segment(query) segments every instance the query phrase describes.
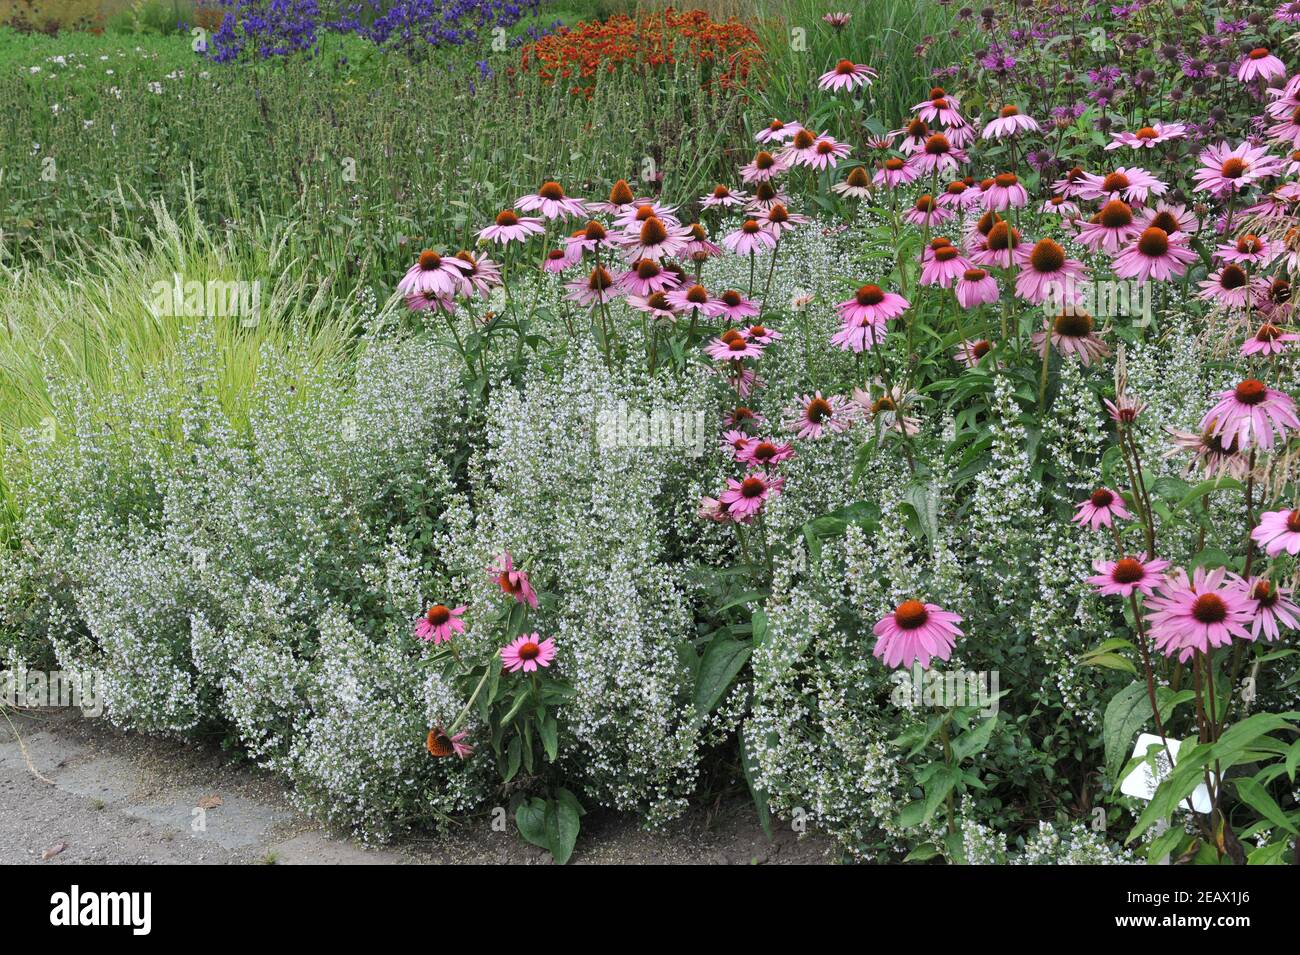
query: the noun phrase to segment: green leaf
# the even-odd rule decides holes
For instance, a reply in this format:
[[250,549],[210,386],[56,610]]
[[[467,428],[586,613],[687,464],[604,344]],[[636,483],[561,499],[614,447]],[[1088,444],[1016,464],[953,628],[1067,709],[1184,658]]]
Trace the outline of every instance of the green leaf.
[[546,802],[538,797],[531,797],[520,804],[516,811],[516,824],[521,836],[528,842],[543,849],[549,849],[545,823],[546,809]]
[[1294,835],[1297,834],[1297,828],[1264,787],[1253,778],[1241,777],[1233,781],[1239,796],[1262,816]]
[[543,744],[548,762],[554,762],[557,756],[558,748],[558,725],[555,714],[551,714],[539,724],[538,731]]
[[695,688],[696,717],[702,718],[714,709],[722,699],[735,678],[744,667],[752,652],[751,644],[729,637],[721,636],[716,638],[706,647],[700,664],[699,675]]
[[766,639],[769,626],[769,622],[766,614],[762,609],[755,609],[751,615],[751,626],[752,642],[754,647],[761,647]]
[[983,750],[987,745],[998,719],[996,715],[981,722],[974,730],[964,733],[952,740],[951,747],[957,764]]
[[772,827],[768,794],[756,784],[757,765],[747,743],[747,735],[743,728],[737,732],[742,771],[755,806],[760,825],[769,840],[774,838]]
[[938,847],[931,843],[923,843],[912,850],[904,857],[903,862],[921,862],[930,860],[940,855],[941,851]]
[[557,864],[566,864],[572,854],[580,829],[580,806],[576,806],[576,799],[560,799],[547,801],[545,809],[545,830],[547,845]]
[[1103,721],[1103,734],[1106,772],[1107,778],[1114,779],[1122,765],[1138,732],[1151,718],[1151,711],[1146,684],[1141,681],[1135,681],[1113,696],[1106,708]]

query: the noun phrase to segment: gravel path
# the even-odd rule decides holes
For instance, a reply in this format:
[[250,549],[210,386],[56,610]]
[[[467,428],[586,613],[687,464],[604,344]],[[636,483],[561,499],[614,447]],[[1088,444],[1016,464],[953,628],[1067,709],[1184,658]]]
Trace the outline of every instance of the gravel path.
[[[547,854],[522,842],[513,832],[493,832],[487,819],[468,820],[447,837],[409,840],[377,850],[331,834],[290,806],[280,781],[213,748],[117,731],[101,720],[85,719],[75,712],[43,711],[0,718],[0,864],[250,864],[549,863]],[[688,815],[665,832],[647,833],[625,816],[591,814],[587,819],[572,863],[705,863],[734,864],[827,862],[830,844],[823,837],[783,830],[769,843],[747,802],[736,800]]]

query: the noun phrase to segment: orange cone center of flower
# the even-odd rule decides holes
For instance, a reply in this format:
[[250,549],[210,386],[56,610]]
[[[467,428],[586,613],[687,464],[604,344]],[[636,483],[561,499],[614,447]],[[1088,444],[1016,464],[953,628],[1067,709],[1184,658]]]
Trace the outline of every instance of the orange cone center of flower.
[[964,182],[959,181],[955,181],[947,185],[946,192],[951,195],[960,195],[965,192],[968,188]]
[[591,273],[588,284],[589,289],[593,291],[603,291],[609,288],[613,285],[613,281],[612,277],[608,271],[602,267],[599,267]]
[[738,422],[744,420],[753,418],[753,411],[743,406],[739,406],[733,411],[732,416],[733,422]]
[[1079,310],[1064,312],[1056,317],[1053,324],[1053,329],[1056,334],[1064,337],[1083,338],[1091,334],[1094,326],[1092,317],[1086,312]]
[[987,354],[991,349],[991,343],[986,340],[981,340],[974,343],[970,348],[970,352],[977,360]]
[[897,409],[897,406],[893,399],[887,395],[883,395],[873,403],[872,410],[872,414],[878,414],[885,411],[892,411]]
[[1167,233],[1171,233],[1179,231],[1180,225],[1176,217],[1171,213],[1167,211],[1163,211],[1154,216],[1149,225],[1162,229]]
[[585,228],[584,234],[584,238],[591,241],[599,241],[606,238],[606,232],[602,224],[593,220],[588,222]]
[[885,169],[889,171],[901,171],[904,167],[904,161],[896,157],[891,158],[886,160],[884,164]]
[[1063,268],[1066,258],[1064,249],[1052,239],[1048,238],[1039,241],[1034,247],[1030,256],[1030,263],[1037,272],[1054,272]]
[[447,623],[451,617],[451,611],[446,606],[439,604],[430,608],[427,614],[427,619],[429,623],[435,626],[439,626]]
[[1250,234],[1246,234],[1239,239],[1236,244],[1236,249],[1238,253],[1249,255],[1256,254],[1260,252],[1262,248],[1262,242],[1256,235]]
[[1220,276],[1220,287],[1226,290],[1234,290],[1245,286],[1247,282],[1247,274],[1243,269],[1235,264],[1231,264],[1224,267]]
[[1018,183],[1018,177],[1013,173],[1002,173],[993,178],[995,185],[1005,188],[1012,187]]
[[441,257],[438,253],[431,250],[426,250],[420,253],[418,262],[421,269],[427,271],[437,269],[441,262]]
[[979,282],[984,280],[987,276],[987,271],[982,269],[968,269],[963,274],[963,279],[968,282]]
[[659,311],[671,311],[671,304],[668,302],[665,294],[661,292],[655,292],[647,298],[647,304],[653,309]]
[[788,211],[784,205],[780,204],[774,204],[768,212],[768,218],[769,222],[788,222],[790,217]]
[[1154,258],[1160,257],[1166,254],[1169,249],[1168,234],[1162,229],[1152,226],[1144,230],[1139,237],[1137,245],[1138,249],[1143,255]]
[[1144,569],[1141,563],[1130,556],[1117,561],[1112,571],[1112,579],[1118,584],[1132,584],[1142,580],[1145,575]]
[[1157,130],[1149,126],[1147,127],[1143,127],[1136,131],[1135,136],[1136,138],[1144,140],[1149,140],[1157,138],[1159,134]]
[[541,186],[538,191],[538,195],[546,199],[554,201],[565,198],[565,192],[558,182],[548,181]]
[[765,326],[758,324],[750,327],[749,332],[751,336],[756,338],[765,336],[767,333]]
[[733,290],[726,290],[719,298],[729,307],[734,307],[740,304],[742,298],[739,293]]
[[1222,598],[1213,593],[1206,593],[1197,597],[1191,607],[1191,616],[1198,622],[1204,624],[1211,624],[1220,623],[1226,619],[1228,608]]
[[1257,600],[1262,607],[1270,607],[1276,604],[1279,595],[1271,586],[1270,582],[1266,580],[1261,580],[1256,583],[1252,590],[1251,595],[1253,599]]
[[702,285],[694,285],[688,291],[685,298],[693,304],[701,304],[708,301],[708,296],[707,291]]
[[802,150],[810,148],[817,139],[809,130],[804,129],[796,133],[792,141],[795,148]]
[[743,336],[740,331],[734,328],[730,328],[721,335],[721,340],[730,344],[732,342],[738,340],[743,340]]
[[609,200],[612,204],[619,205],[625,205],[633,202],[634,197],[629,185],[625,180],[620,179],[614,185],[611,190]]
[[656,217],[651,217],[644,222],[640,231],[640,238],[642,243],[647,246],[658,245],[667,239],[667,232],[661,220]]
[[756,446],[753,453],[754,458],[761,461],[767,461],[776,455],[777,449],[775,445],[770,442],[763,441]]
[[504,210],[496,216],[496,224],[500,226],[514,226],[519,224],[519,217],[511,210]]
[[1015,248],[1019,243],[1019,235],[1018,231],[1008,226],[1006,222],[1000,221],[993,226],[988,235],[987,244],[991,250],[1000,251]]
[[756,220],[750,219],[745,222],[741,227],[742,231],[748,234],[755,234],[761,231],[761,225]]
[[946,96],[946,92],[944,88],[936,86],[932,88],[929,94],[932,100],[941,98]]
[[519,658],[526,661],[536,659],[540,653],[540,646],[535,642],[530,640],[521,645],[518,649],[517,653]]
[[906,137],[916,139],[923,139],[928,135],[929,131],[928,125],[922,120],[918,118],[914,118],[906,128]]
[[883,301],[885,295],[882,289],[878,286],[869,284],[860,287],[856,294],[856,303],[863,306],[869,306],[878,304]]
[[1000,117],[1004,118],[1014,116],[1019,114],[1018,108],[1014,105],[1005,105],[999,112]]
[[436,728],[429,731],[426,741],[426,747],[430,754],[436,757],[446,757],[452,755],[454,750],[449,739],[443,731]]
[[1260,341],[1265,342],[1271,342],[1277,340],[1283,333],[1281,329],[1270,323],[1265,323],[1259,329],[1256,334],[1255,338]]
[[1113,172],[1105,177],[1102,186],[1102,191],[1108,193],[1121,191],[1129,188],[1131,184],[1129,178],[1124,174],[1117,172]]
[[755,157],[754,163],[757,169],[766,169],[771,167],[775,161],[772,155],[765,151],[760,151]]
[[1244,380],[1238,384],[1234,390],[1234,395],[1237,401],[1249,405],[1255,405],[1263,402],[1267,394],[1267,389],[1263,382],[1253,378]]
[[1099,488],[1092,493],[1089,500],[1094,507],[1101,508],[1109,507],[1114,502],[1114,494],[1106,488]]
[[822,140],[816,144],[816,152],[820,155],[828,155],[833,153],[835,148],[831,142]]
[[950,261],[959,255],[959,251],[954,247],[950,245],[946,245],[934,250],[935,261],[944,262]]
[[943,155],[948,153],[951,149],[950,141],[942,134],[934,134],[928,138],[925,144],[925,152],[930,155]]
[[894,618],[896,625],[905,630],[913,630],[922,626],[928,621],[929,613],[924,604],[917,600],[907,600],[897,606],[894,612]]
[[849,172],[846,180],[849,185],[855,188],[866,188],[869,184],[869,178],[862,167],[856,167]]
[[499,586],[503,592],[510,594],[518,592],[521,588],[521,584],[514,580],[513,581],[510,572],[502,572],[498,579]]
[[1294,510],[1289,512],[1286,524],[1288,531],[1295,533],[1300,533],[1300,511]]
[[925,194],[918,197],[915,204],[915,208],[918,212],[929,213],[933,211],[936,206],[934,200],[930,195]]
[[832,415],[832,409],[829,403],[825,399],[819,398],[814,398],[808,405],[805,414],[806,418],[813,423],[820,423],[824,420]]
[[1266,58],[1269,54],[1269,50],[1265,47],[1258,47],[1250,51],[1248,55],[1250,59],[1256,60]]
[[1117,200],[1111,200],[1101,209],[1098,220],[1101,225],[1110,229],[1124,228],[1132,223],[1132,215],[1131,208],[1124,202]]
[[1221,174],[1224,178],[1235,179],[1239,178],[1244,175],[1247,170],[1247,164],[1243,159],[1234,156],[1223,162],[1221,168]]
[[942,110],[947,109],[948,105],[946,97],[936,97],[931,100],[931,105],[937,110]]
[[759,497],[766,491],[766,484],[759,478],[755,477],[746,478],[742,483],[741,488],[742,496],[748,499]]
[[853,73],[855,69],[855,65],[851,60],[843,59],[836,64],[836,73],[843,75]]

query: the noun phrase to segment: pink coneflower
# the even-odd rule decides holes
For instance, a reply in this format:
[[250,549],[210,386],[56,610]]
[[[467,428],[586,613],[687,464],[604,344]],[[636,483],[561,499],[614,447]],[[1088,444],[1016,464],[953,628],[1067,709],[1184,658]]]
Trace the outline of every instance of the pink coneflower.
[[689,240],[689,231],[679,226],[670,224],[655,216],[649,216],[640,226],[635,235],[629,235],[625,241],[628,261],[633,262],[646,259],[659,260],[663,258],[676,256],[682,251]]
[[676,309],[684,313],[693,309],[698,309],[701,315],[710,316],[718,313],[718,304],[703,285],[695,284],[688,287],[684,285],[666,294],[667,301]]
[[670,320],[676,319],[680,311],[669,299],[667,294],[662,292],[655,292],[645,296],[631,295],[627,297],[626,301],[629,306],[650,315],[655,318]]
[[1048,343],[1063,357],[1074,356],[1085,366],[1110,354],[1109,348],[1094,334],[1094,320],[1087,312],[1075,307],[1067,307],[1063,312],[1045,324],[1044,330],[1033,334],[1030,339],[1040,357],[1045,357]]
[[1122,132],[1113,134],[1113,140],[1104,147],[1105,150],[1114,150],[1125,146],[1135,149],[1146,149],[1153,148],[1158,144],[1185,136],[1186,126],[1182,124],[1156,122],[1132,132]]
[[624,179],[619,179],[613,184],[607,201],[590,203],[592,210],[608,213],[616,216],[623,213],[637,204],[650,201],[646,199],[637,199],[632,191],[628,182]]
[[776,205],[784,205],[788,207],[791,201],[789,195],[780,189],[772,181],[757,183],[753,196],[745,204],[744,209],[751,217],[759,213],[768,211]]
[[964,180],[956,180],[949,183],[937,200],[943,207],[961,210],[969,209],[980,204],[982,200],[981,191],[978,187],[967,184]]
[[970,309],[979,305],[999,301],[1000,291],[996,281],[986,270],[979,268],[968,268],[957,280],[955,288],[955,297],[963,309]]
[[433,726],[426,737],[426,749],[434,757],[442,758],[454,755],[463,760],[473,754],[474,747],[463,742],[468,737],[468,732],[464,731],[451,735],[441,726]]
[[759,315],[759,308],[756,303],[743,297],[740,293],[734,290],[726,290],[718,296],[716,300],[720,306],[716,314],[720,315],[728,321],[738,321]]
[[819,439],[829,434],[845,432],[853,424],[853,413],[840,396],[823,397],[819,390],[811,396],[804,394],[799,400],[801,405],[792,412],[792,417],[786,422],[786,427],[796,432],[798,438]]
[[785,205],[778,203],[772,205],[770,209],[760,213],[756,217],[760,224],[775,236],[779,238],[786,232],[793,231],[798,225],[807,224],[810,220],[808,216],[791,213]]
[[987,124],[982,131],[981,137],[986,140],[1003,138],[1018,135],[1022,132],[1040,132],[1040,126],[1036,121],[1027,115],[1021,113],[1015,105],[1005,105],[999,112],[998,116]]
[[835,165],[839,158],[847,154],[849,150],[848,144],[840,144],[826,134],[816,135],[805,128],[795,135],[781,152],[781,159],[788,167],[803,166],[820,169]]
[[1206,149],[1198,157],[1202,166],[1193,173],[1196,191],[1207,191],[1219,199],[1244,191],[1256,182],[1281,172],[1282,162],[1280,158],[1270,155],[1266,147],[1251,145],[1248,140],[1231,149],[1225,141]]
[[1234,241],[1220,244],[1214,253],[1215,257],[1227,262],[1264,266],[1277,255],[1278,251],[1268,239],[1252,233],[1245,233]]
[[909,599],[901,603],[890,613],[875,624],[873,631],[878,638],[873,654],[891,668],[910,667],[917,661],[923,669],[928,669],[933,657],[947,662],[955,645],[955,638],[965,634],[957,625],[963,619],[960,615],[946,611],[934,604]]
[[890,157],[883,162],[873,177],[872,182],[876,185],[892,189],[910,183],[916,179],[918,172],[903,160],[896,157]]
[[722,337],[712,340],[705,348],[706,353],[713,359],[721,361],[734,361],[749,358],[758,358],[762,356],[765,346],[761,343],[747,340],[744,336],[738,332],[730,338]]
[[1102,527],[1113,527],[1114,518],[1130,520],[1134,517],[1125,507],[1119,495],[1108,488],[1100,487],[1093,491],[1089,498],[1080,503],[1072,521],[1083,527],[1088,525],[1094,532]]
[[1000,211],[1013,207],[1024,207],[1028,202],[1028,194],[1014,173],[1006,172],[993,177],[992,182],[982,189],[982,204],[986,210]]
[[1082,167],[1075,166],[1060,179],[1053,183],[1053,192],[1067,198],[1077,198],[1083,182],[1083,178],[1086,174]]
[[545,273],[558,274],[577,264],[581,259],[581,250],[567,245],[563,248],[551,249],[546,254],[541,264],[541,268]]
[[1286,332],[1277,326],[1267,322],[1262,324],[1253,336],[1246,340],[1239,351],[1241,355],[1248,357],[1255,355],[1268,356],[1278,355],[1289,350],[1291,345],[1300,340],[1300,335]]
[[[759,151],[751,162],[742,168],[741,173],[742,181],[746,183],[754,183],[767,181],[783,173],[788,169],[789,163],[785,158],[779,158],[766,151]],[[812,139],[812,134],[802,129],[795,136],[801,136],[805,134]]]
[[1039,305],[1051,296],[1055,304],[1073,303],[1078,299],[1073,286],[1086,277],[1086,270],[1081,262],[1067,258],[1064,248],[1051,238],[1043,238],[1029,250],[1023,246],[1017,250],[1016,259],[1021,267],[1015,283],[1015,296]]
[[1072,218],[1078,216],[1080,212],[1078,205],[1061,195],[1055,195],[1044,201],[1039,208],[1040,212],[1056,214],[1064,218]]
[[1269,642],[1277,640],[1282,626],[1292,629],[1300,628],[1300,609],[1291,599],[1292,591],[1288,588],[1272,584],[1267,578],[1251,577],[1245,584],[1245,592],[1252,612],[1251,635],[1255,639],[1262,635]]
[[1252,303],[1258,296],[1266,283],[1259,277],[1251,278],[1243,267],[1230,263],[1198,283],[1201,290],[1198,294],[1199,298],[1227,307],[1243,308]]
[[[1293,149],[1300,149],[1300,105],[1297,105],[1267,129],[1267,133],[1270,138]],[[1288,161],[1285,171],[1286,175],[1295,175],[1296,167],[1300,165],[1300,156],[1293,152],[1288,157]]]
[[1276,557],[1284,550],[1293,557],[1300,552],[1300,510],[1280,510],[1262,513],[1258,524],[1251,532],[1252,539],[1263,548],[1269,557]]
[[694,262],[699,263],[722,254],[722,248],[709,240],[708,234],[704,226],[700,223],[693,223],[686,228],[690,238],[684,247],[682,254]]
[[652,259],[643,259],[633,264],[632,268],[618,276],[617,283],[619,290],[627,294],[646,296],[654,293],[668,291],[680,285],[679,277]]
[[909,156],[922,150],[926,141],[933,131],[923,120],[914,117],[907,125],[890,133],[890,137],[901,137],[898,148],[905,156]]
[[877,285],[867,284],[860,287],[852,298],[838,303],[836,307],[842,320],[846,322],[855,322],[866,319],[883,324],[886,320],[898,317],[910,307],[910,303],[902,296],[892,292],[886,292]]
[[732,190],[724,185],[718,183],[709,194],[700,198],[701,208],[711,208],[715,207],[726,208],[742,206],[748,200],[748,195],[744,192]]
[[864,199],[871,195],[870,178],[864,168],[860,166],[854,166],[848,173],[845,179],[834,184],[831,188],[837,194],[845,198]]
[[469,296],[477,295],[482,298],[490,297],[492,288],[503,285],[499,266],[487,256],[478,256],[464,249],[454,256],[463,263],[464,269],[460,277],[462,294]]
[[404,300],[408,308],[414,311],[435,310],[441,309],[451,316],[456,310],[456,304],[451,294],[437,293],[429,294],[416,292],[407,294]]
[[598,266],[585,278],[580,278],[565,284],[566,296],[584,307],[608,303],[620,293],[612,276],[604,267]]
[[1300,419],[1296,415],[1294,402],[1287,394],[1268,387],[1262,382],[1252,377],[1240,382],[1235,388],[1218,393],[1219,402],[1201,419],[1200,427],[1226,438],[1244,451],[1257,446],[1267,451],[1272,449],[1275,438],[1285,441],[1289,430],[1300,428]]
[[453,609],[441,604],[437,604],[430,607],[426,613],[416,622],[414,629],[415,636],[424,641],[431,641],[435,643],[450,642],[453,633],[464,633],[465,624],[460,618],[466,610],[466,606],[460,606]]
[[1265,83],[1286,76],[1286,67],[1282,61],[1271,54],[1268,48],[1262,46],[1250,50],[1237,66],[1236,75],[1239,81],[1247,83],[1262,79]]
[[583,254],[597,252],[612,245],[612,240],[603,224],[592,219],[580,230],[576,231],[565,240],[566,250],[573,264],[580,260]]
[[952,175],[956,173],[960,165],[968,160],[966,154],[952,144],[949,137],[941,133],[935,133],[927,137],[921,149],[912,155],[909,164],[920,174],[931,174],[936,172],[941,175]]
[[1077,193],[1078,197],[1085,200],[1098,200],[1107,202],[1119,199],[1131,204],[1145,203],[1149,195],[1162,196],[1169,187],[1144,169],[1120,167],[1106,175],[1082,174]]
[[865,316],[857,319],[845,319],[840,329],[830,339],[831,344],[839,348],[859,353],[883,342],[887,336],[887,328],[884,321]]
[[1093,585],[1102,596],[1119,596],[1127,598],[1136,591],[1148,596],[1152,595],[1156,587],[1163,583],[1163,572],[1169,565],[1168,561],[1148,558],[1144,560],[1129,556],[1113,561],[1096,560],[1093,565],[1098,574],[1087,578],[1087,582]]
[[478,233],[478,238],[493,241],[503,245],[515,241],[520,242],[527,241],[531,236],[545,233],[545,227],[542,219],[534,217],[521,217],[512,210],[504,210],[496,216],[495,222]]
[[724,426],[739,428],[754,429],[767,426],[767,419],[750,408],[742,405],[738,405],[729,411],[724,418]]
[[782,339],[783,335],[777,330],[759,323],[752,324],[745,328],[741,329],[741,333],[746,339],[765,345],[771,344]]
[[844,28],[849,22],[851,18],[851,14],[846,12],[831,12],[823,15],[822,20],[838,32]]
[[1132,211],[1129,205],[1119,200],[1112,200],[1087,222],[1081,223],[1076,239],[1080,244],[1092,251],[1104,251],[1113,255],[1118,254],[1120,250],[1139,234],[1141,230],[1134,222]]
[[444,256],[433,250],[424,250],[397,285],[397,292],[406,296],[424,296],[430,298],[449,297],[461,290],[462,278],[468,267],[464,261],[453,256]]
[[1168,203],[1161,201],[1152,206],[1143,208],[1139,213],[1137,223],[1140,228],[1157,227],[1172,235],[1178,233],[1194,234],[1200,227],[1199,219],[1187,209],[1185,205]]
[[581,200],[568,197],[560,184],[553,181],[547,181],[541,185],[536,193],[523,196],[516,201],[515,208],[523,212],[539,211],[545,219],[554,219],[569,216],[581,216],[587,213],[586,203]]
[[668,228],[677,228],[682,224],[675,214],[677,207],[650,200],[636,200],[621,211],[616,217],[613,224],[614,228],[634,236],[645,222],[652,218],[656,218]]
[[747,523],[755,517],[769,499],[777,496],[781,493],[785,479],[771,477],[762,471],[753,471],[740,480],[727,478],[727,488],[718,499],[726,507],[730,517],[740,523]]
[[1246,477],[1250,463],[1231,438],[1226,442],[1215,433],[1212,425],[1196,433],[1166,428],[1174,447],[1165,453],[1164,457],[1171,457],[1181,452],[1190,452],[1193,456],[1187,467],[1188,474],[1199,464],[1205,477],[1212,478],[1223,475],[1239,479]]
[[1136,278],[1140,283],[1149,280],[1166,281],[1184,273],[1188,264],[1197,260],[1197,254],[1186,246],[1187,238],[1182,232],[1171,235],[1155,226],[1146,229],[1112,261],[1112,268],[1116,275],[1123,278]]
[[740,227],[723,238],[723,245],[730,251],[739,255],[749,255],[768,249],[774,248],[776,244],[776,237],[757,220],[752,218],[746,220]]
[[985,339],[967,339],[960,342],[953,355],[954,359],[968,369],[977,367],[983,358],[991,352],[993,346],[991,342]]
[[871,383],[881,392],[873,397],[871,392],[858,388],[853,389],[852,399],[871,420],[879,423],[884,430],[895,431],[912,437],[920,432],[920,424],[918,419],[905,413],[905,409],[912,404],[915,398],[915,393],[905,391],[901,384],[896,384],[887,390],[878,380]]
[[753,438],[736,455],[737,460],[753,468],[761,470],[788,460],[795,456],[793,445],[788,443],[779,443],[774,439],[763,439]]
[[696,513],[698,517],[717,523],[727,523],[730,519],[727,508],[717,499],[706,496],[702,496]]
[[948,220],[954,215],[951,211],[942,207],[928,194],[923,194],[917,198],[913,206],[904,216],[906,221],[919,227],[932,227]]
[[1181,662],[1189,661],[1196,650],[1207,654],[1211,648],[1228,645],[1234,636],[1246,640],[1254,639],[1246,628],[1251,622],[1252,608],[1240,580],[1228,578],[1224,567],[1208,571],[1203,567],[1197,567],[1190,581],[1184,569],[1177,569],[1167,574],[1158,594],[1147,599],[1149,630],[1157,649],[1171,657],[1177,653]]
[[538,605],[537,597],[533,589],[527,572],[516,568],[510,552],[504,552],[499,556],[497,565],[488,569],[488,574],[494,577],[502,592],[512,597],[518,602],[526,604],[535,610]]
[[553,637],[542,640],[537,632],[526,634],[522,634],[500,650],[500,655],[507,672],[533,672],[540,668],[548,667],[557,654]]
[[930,99],[924,102],[914,105],[911,110],[922,120],[928,123],[937,122],[949,127],[961,127],[965,122],[957,111],[959,104],[956,98],[949,96],[941,88],[936,88],[939,94],[934,96],[935,90],[931,91],[932,95]]
[[782,142],[792,137],[805,127],[796,121],[785,122],[774,119],[755,136],[756,141],[760,143],[775,142]]
[[740,461],[741,456],[749,445],[758,439],[739,429],[727,429],[721,437],[721,446],[724,453],[729,459]]
[[947,244],[936,247],[932,243],[923,251],[921,275],[918,283],[925,286],[937,285],[943,289],[954,285],[971,266],[955,246]]
[[1103,403],[1107,409],[1109,415],[1117,424],[1130,425],[1134,423],[1142,412],[1147,407],[1147,403],[1128,394],[1120,394],[1114,402],[1109,399],[1103,399]]
[[[973,247],[970,257],[973,263],[981,267],[1011,268],[1016,251],[1021,243],[1021,233],[1004,221],[1000,220],[992,225],[983,241],[983,247]],[[973,241],[978,232],[971,235]]]
[[818,81],[819,89],[831,91],[847,90],[851,91],[863,86],[870,85],[877,75],[875,70],[864,64],[857,64],[847,59],[841,59],[833,69],[821,75]]

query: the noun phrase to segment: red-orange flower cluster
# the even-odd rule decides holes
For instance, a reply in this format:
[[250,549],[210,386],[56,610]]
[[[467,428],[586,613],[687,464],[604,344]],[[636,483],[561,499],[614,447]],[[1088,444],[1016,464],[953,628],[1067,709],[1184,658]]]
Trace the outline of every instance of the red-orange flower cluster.
[[591,96],[594,90],[593,80],[600,72],[613,73],[622,66],[631,65],[654,69],[679,62],[698,65],[717,64],[717,68],[706,81],[711,87],[724,90],[742,86],[762,52],[755,32],[733,17],[724,22],[713,21],[704,11],[678,12],[670,8],[661,13],[642,15],[638,20],[621,14],[602,22],[585,22],[559,31],[523,48],[521,70],[536,73],[548,83],[567,82],[575,95]]

